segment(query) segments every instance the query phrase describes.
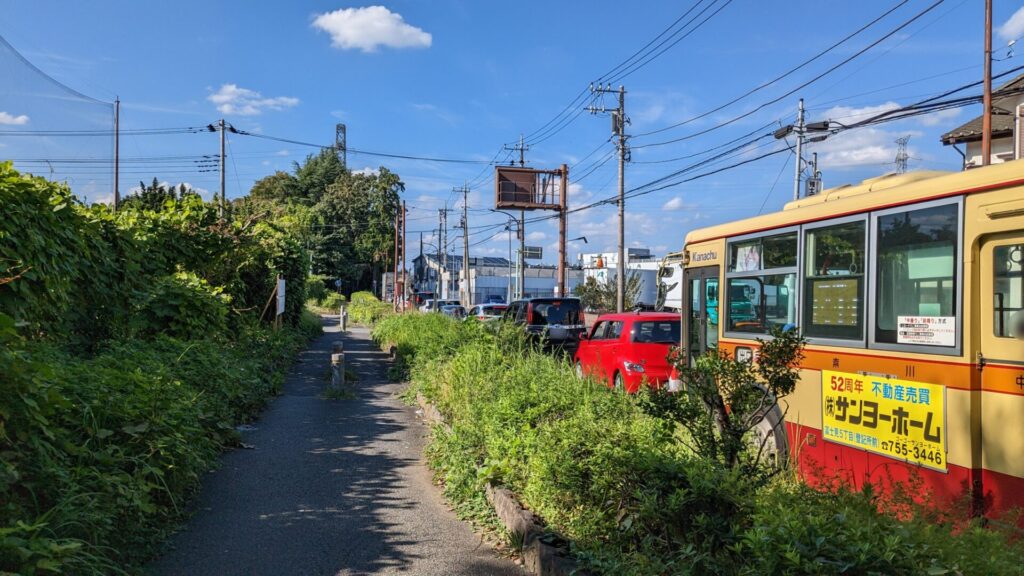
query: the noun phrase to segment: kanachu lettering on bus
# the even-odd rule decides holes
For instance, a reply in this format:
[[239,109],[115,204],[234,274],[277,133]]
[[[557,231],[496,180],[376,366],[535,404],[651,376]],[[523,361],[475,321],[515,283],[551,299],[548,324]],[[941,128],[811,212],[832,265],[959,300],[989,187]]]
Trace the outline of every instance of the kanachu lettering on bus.
[[946,471],[945,405],[943,387],[939,385],[901,380],[894,378],[829,371],[822,371],[823,437],[827,440],[859,448],[929,468]]

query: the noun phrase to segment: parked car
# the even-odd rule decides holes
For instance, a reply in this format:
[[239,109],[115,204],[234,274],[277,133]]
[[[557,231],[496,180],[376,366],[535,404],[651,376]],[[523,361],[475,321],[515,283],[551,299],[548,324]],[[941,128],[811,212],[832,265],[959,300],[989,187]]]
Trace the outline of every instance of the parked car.
[[482,304],[473,307],[469,310],[467,318],[474,317],[481,321],[493,320],[500,318],[508,306],[504,304]]
[[599,317],[590,331],[582,337],[574,357],[577,373],[580,377],[591,376],[607,382],[608,386],[624,390],[629,393],[636,393],[643,383],[656,387],[668,382],[672,368],[667,359],[671,349],[680,345],[680,315],[673,313],[638,313],[605,314]]
[[424,305],[419,308],[420,311],[425,312],[433,312],[440,311],[445,306],[453,305],[457,306],[461,306],[461,302],[458,300],[428,299],[424,301]]
[[579,298],[540,297],[514,301],[505,311],[502,317],[523,326],[528,334],[537,338],[546,345],[561,347],[573,347],[579,340],[579,336],[587,331]]
[[460,305],[456,304],[449,304],[441,306],[440,311],[444,314],[451,317],[458,319],[464,319],[466,316],[466,311],[464,307]]
[[505,304],[505,298],[500,295],[487,295],[485,302],[488,304]]
[[421,308],[427,300],[434,299],[435,296],[433,292],[420,291],[422,292],[415,292],[412,296],[410,300],[417,308]]

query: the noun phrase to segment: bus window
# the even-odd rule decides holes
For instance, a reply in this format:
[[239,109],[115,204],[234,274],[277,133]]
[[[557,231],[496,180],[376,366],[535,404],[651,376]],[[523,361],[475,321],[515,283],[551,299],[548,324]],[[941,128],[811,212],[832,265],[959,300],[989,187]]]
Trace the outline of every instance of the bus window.
[[775,325],[782,326],[796,323],[797,301],[797,267],[798,239],[796,230],[773,235],[735,241],[729,243],[729,265],[725,293],[727,299],[725,308],[726,320],[725,327],[727,332],[765,334]]
[[866,226],[864,220],[808,230],[805,235],[803,332],[807,337],[820,338],[862,340],[864,336],[864,315],[863,310],[864,290],[865,236]]
[[877,218],[876,299],[875,341],[881,343],[955,347],[956,321],[956,249],[958,229],[958,206],[950,204],[884,215]]
[[995,336],[1007,338],[1020,338],[1024,335],[1017,332],[1018,328],[1015,321],[1024,313],[1024,269],[1024,244],[1013,244],[1009,245],[996,246],[993,253],[994,261],[994,300],[993,304],[995,314],[993,327]]

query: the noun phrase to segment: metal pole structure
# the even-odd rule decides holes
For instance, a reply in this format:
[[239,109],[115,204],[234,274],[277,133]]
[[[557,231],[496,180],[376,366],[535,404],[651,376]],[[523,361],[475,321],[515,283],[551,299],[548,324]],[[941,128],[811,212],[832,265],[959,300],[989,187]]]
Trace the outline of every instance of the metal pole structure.
[[984,52],[984,81],[982,125],[982,167],[991,164],[991,138],[992,128],[991,124],[992,104],[991,68],[992,56],[992,0],[985,0],[985,29]]
[[511,303],[513,298],[512,289],[512,280],[513,276],[512,267],[512,226],[513,218],[510,217],[507,225],[508,235],[508,275],[507,279],[506,302]]
[[120,203],[119,182],[119,120],[120,102],[118,97],[115,97],[114,133],[114,185],[113,210],[117,211]]
[[[442,231],[441,236],[441,242],[439,248],[442,254],[442,274],[447,273],[448,271],[447,252],[447,223],[446,219],[447,213],[447,208],[443,208],[441,211]],[[444,279],[441,298],[448,298],[449,294],[450,279]]]
[[473,304],[473,295],[471,281],[471,275],[469,263],[468,213],[468,186],[464,185],[462,188],[463,196],[463,205],[462,226],[464,242],[462,274],[464,279],[464,285],[463,290],[466,298],[462,302],[464,306],[471,307]]
[[624,299],[625,283],[625,234],[624,219],[625,215],[624,206],[625,199],[624,172],[626,154],[625,117],[624,104],[625,92],[624,87],[620,85],[619,92],[619,102],[617,120],[617,129],[619,137],[618,198],[618,216],[619,220],[618,241],[618,261],[617,270],[616,303],[617,312],[623,312],[625,303]]
[[557,282],[558,290],[558,297],[566,297],[566,245],[568,174],[568,166],[565,164],[561,164],[561,181],[559,217],[559,259],[557,268],[558,278]]
[[407,211],[404,199],[402,202],[402,217],[401,244],[402,248],[401,253],[401,268],[402,284],[401,294],[402,310],[406,310],[407,286],[407,271],[406,262],[407,258],[406,249],[406,227]]
[[517,233],[520,241],[520,248],[517,259],[519,268],[518,287],[518,297],[523,298],[525,294],[525,278],[526,274],[525,259],[525,211],[521,210],[519,224]]
[[225,200],[225,179],[226,175],[225,152],[225,123],[224,119],[220,119],[218,123],[220,134],[220,188],[218,214],[220,218],[224,218]]
[[798,200],[800,197],[800,180],[802,168],[802,146],[804,135],[804,101],[801,97],[799,101],[797,122],[794,127],[794,131],[797,140],[796,142],[793,193],[793,200]]

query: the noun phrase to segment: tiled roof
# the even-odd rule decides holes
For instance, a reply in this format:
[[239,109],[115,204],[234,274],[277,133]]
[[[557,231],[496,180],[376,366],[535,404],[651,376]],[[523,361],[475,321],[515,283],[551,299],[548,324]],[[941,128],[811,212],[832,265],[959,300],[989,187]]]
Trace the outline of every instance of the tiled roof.
[[[992,105],[994,112],[991,117],[993,139],[1012,135],[1014,127],[1014,115],[1013,108],[1021,95],[1014,95],[1001,98],[995,98]],[[979,116],[944,134],[940,138],[941,142],[946,145],[981,140],[983,117]],[[1006,90],[1024,88],[1024,75],[1020,75],[996,89],[996,92]]]

